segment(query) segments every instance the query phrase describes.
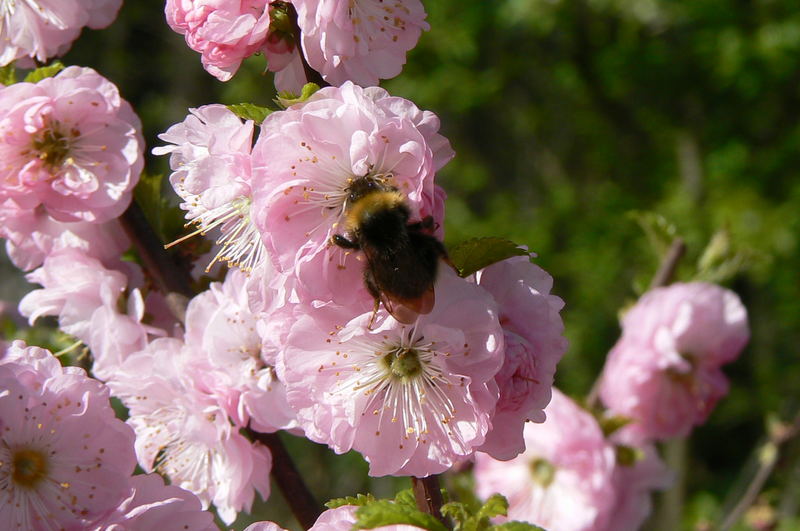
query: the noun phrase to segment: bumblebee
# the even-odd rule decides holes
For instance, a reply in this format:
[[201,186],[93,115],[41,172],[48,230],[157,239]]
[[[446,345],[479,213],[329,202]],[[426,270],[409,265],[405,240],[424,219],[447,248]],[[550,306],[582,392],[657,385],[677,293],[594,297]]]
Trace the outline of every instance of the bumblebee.
[[429,216],[418,222],[410,223],[410,210],[406,203],[404,195],[396,188],[375,177],[366,176],[354,180],[347,189],[348,195],[345,203],[346,235],[334,234],[331,239],[334,244],[342,248],[363,251],[366,261],[363,276],[365,285],[375,302],[370,328],[381,303],[394,318],[403,323],[412,324],[419,315],[431,312],[435,302],[434,284],[436,280],[439,261],[447,258],[446,251],[442,243],[431,234],[434,228],[433,218]]

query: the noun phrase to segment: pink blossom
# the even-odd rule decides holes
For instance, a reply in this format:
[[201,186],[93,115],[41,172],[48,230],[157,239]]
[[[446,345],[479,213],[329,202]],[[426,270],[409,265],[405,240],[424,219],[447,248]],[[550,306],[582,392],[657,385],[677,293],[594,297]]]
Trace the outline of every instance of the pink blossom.
[[251,443],[231,424],[225,411],[207,388],[207,364],[196,360],[193,352],[177,338],[158,338],[148,344],[145,350],[127,357],[108,384],[114,393],[129,409],[129,423],[137,434],[135,450],[140,465],[147,473],[156,469],[170,478],[171,483],[194,493],[201,499],[204,509],[213,502],[223,522],[230,523],[235,520],[238,511],[249,511],[257,490],[265,500],[269,493],[270,454],[266,447]]
[[235,114],[222,105],[215,104],[192,109],[184,121],[170,128],[158,137],[172,145],[153,148],[153,153],[157,155],[170,154],[170,165],[173,171],[170,177],[171,184],[183,201],[181,208],[187,211],[187,219],[199,228],[197,232],[204,233],[217,227],[221,229],[220,250],[208,266],[207,270],[219,259],[248,271],[256,268],[267,258],[257,229],[250,221],[251,198],[251,152],[254,123],[249,120],[243,123]]
[[[274,367],[261,357],[262,341],[257,331],[256,317],[250,312],[248,284],[251,280],[245,274],[235,270],[228,273],[223,284],[213,282],[209,289],[191,300],[186,311],[186,345],[194,352],[205,357],[210,367],[205,380],[210,392],[222,404],[231,420],[240,427],[250,426],[257,431],[268,432],[295,427],[294,414],[287,404],[283,383],[278,380]],[[261,284],[262,279],[254,278],[254,283]]]
[[87,1],[69,0],[61,0],[57,2],[42,0],[29,1],[5,2],[0,3],[0,67],[19,59],[21,66],[29,67],[34,65],[34,59],[40,62],[46,62],[48,58],[65,54],[84,26],[96,29],[104,28],[114,20],[123,0],[91,0]]
[[80,338],[89,338],[90,324],[93,313],[102,306],[115,307],[117,300],[127,286],[127,280],[122,273],[107,269],[95,259],[87,256],[75,249],[68,248],[50,255],[46,258],[42,267],[27,275],[29,282],[41,284],[43,288],[30,292],[20,301],[19,312],[28,317],[31,324],[38,318],[45,315],[58,315],[60,327],[66,332]]
[[563,335],[564,327],[559,312],[565,305],[560,298],[550,294],[553,282],[552,276],[536,265],[532,264],[526,255],[508,259],[485,268],[476,275],[478,284],[492,294],[498,305],[505,342],[505,357],[502,369],[495,378],[500,390],[500,397],[493,420],[493,428],[487,437],[487,441],[480,449],[498,459],[507,460],[524,451],[523,429],[525,421],[541,422],[545,420],[544,408],[549,404],[556,366],[566,350],[567,342]]
[[363,86],[377,85],[380,79],[388,79],[398,75],[406,61],[406,52],[415,46],[423,30],[429,29],[422,3],[418,0],[394,0],[387,2],[380,0],[292,0],[298,14],[298,24],[301,30],[303,51],[311,67],[321,73],[325,80],[334,85],[341,85],[348,80]]
[[[104,380],[108,379],[127,356],[144,348],[150,336],[165,336],[167,331],[142,323],[146,309],[141,293],[137,288],[126,292],[128,280],[122,272],[105,268],[99,261],[74,248],[67,248],[53,253],[46,258],[42,267],[27,275],[28,280],[42,285],[42,289],[33,290],[20,301],[19,310],[32,324],[41,316],[58,316],[59,325],[62,330],[84,342],[91,350],[94,363],[92,369],[94,376]],[[139,272],[136,264],[126,263],[135,274]]]
[[195,495],[174,485],[165,485],[163,479],[158,474],[134,475],[130,481],[131,485],[129,494],[111,515],[103,518],[88,530],[91,531],[219,531],[210,512],[202,510],[200,501]]
[[75,248],[107,265],[118,262],[121,254],[130,247],[130,241],[116,219],[105,223],[73,222],[60,222],[48,216],[41,205],[33,209],[25,209],[18,207],[12,199],[0,204],[0,237],[6,238],[6,250],[13,263],[19,268],[26,271],[39,267],[47,255],[65,248]]
[[267,0],[247,0],[233,1],[211,0],[167,0],[165,12],[168,24],[176,32],[185,36],[186,43],[192,49],[202,54],[201,60],[204,68],[221,81],[228,81],[238,69],[243,60],[264,48],[267,40],[270,22]]
[[126,312],[121,312],[116,306],[104,305],[99,307],[92,313],[88,332],[88,336],[77,336],[88,345],[91,350],[93,362],[92,371],[94,376],[105,381],[111,379],[127,357],[145,348],[150,339],[167,335],[167,331],[150,325],[146,325],[142,322],[145,316],[145,303],[139,290],[135,289],[129,293]]
[[727,393],[728,383],[720,367],[735,359],[749,338],[746,310],[735,293],[714,285],[702,283],[688,283],[659,288],[645,294],[623,319],[623,335],[609,354],[602,376],[600,394],[604,403],[616,414],[628,417],[634,421],[628,428],[642,440],[687,436],[693,426],[704,422],[719,399]]
[[269,521],[261,521],[249,525],[244,531],[289,531],[274,522]]
[[414,327],[402,325],[381,310],[371,331],[368,327],[372,311],[354,315],[350,310],[327,307],[296,317],[279,360],[279,375],[284,376],[290,405],[297,411],[298,420],[310,439],[327,444],[339,454],[354,449],[362,453],[370,463],[370,474],[378,476],[387,474],[424,476],[441,472],[469,455],[484,442],[498,394],[494,378],[502,363],[502,335],[493,301],[482,289],[459,278],[449,269],[443,271],[436,286],[436,304],[430,314],[420,316]]
[[447,141],[438,132],[439,122],[434,114],[420,110],[407,100],[390,96],[386,91],[376,88],[363,89],[348,82],[340,88],[330,87],[318,91],[306,102],[272,114],[266,119],[253,152],[253,218],[275,267],[282,273],[291,273],[297,277],[297,292],[306,299],[332,300],[346,305],[357,299],[369,306],[371,299],[362,286],[363,255],[346,251],[330,243],[330,237],[342,230],[348,188],[355,179],[368,178],[388,186],[395,186],[405,195],[414,220],[441,213],[443,196],[437,192],[433,180],[435,172],[454,155]]
[[0,89],[0,159],[4,161],[0,171],[0,203],[12,198],[20,208],[32,209],[42,204],[48,215],[61,222],[85,221],[99,223],[119,216],[127,207],[143,166],[141,124],[128,102],[120,98],[117,88],[90,68],[68,67],[54,77],[44,79],[36,83],[17,83]]
[[606,527],[607,531],[637,531],[650,514],[652,509],[651,495],[654,490],[664,490],[672,485],[673,475],[660,458],[654,444],[646,444],[639,447],[627,428],[623,428],[612,435],[611,439],[617,446],[617,464],[614,471],[613,480],[617,503],[611,513],[611,519]]
[[542,424],[526,423],[524,431],[526,450],[512,461],[498,461],[482,453],[476,454],[474,474],[477,494],[485,499],[496,492],[506,496],[509,502],[508,519],[526,521],[552,531],[602,530],[606,528],[616,503],[613,479],[615,456],[612,446],[606,441],[598,423],[591,415],[554,388],[552,400],[545,410],[548,419]]
[[108,390],[98,381],[88,378],[83,370],[75,367],[62,368],[58,361],[47,351],[15,341],[0,361],[0,420],[0,497],[0,519],[8,528],[44,531],[55,529],[86,529],[92,521],[116,507],[129,491],[128,481],[134,467],[133,434],[130,428],[116,418],[108,400]]

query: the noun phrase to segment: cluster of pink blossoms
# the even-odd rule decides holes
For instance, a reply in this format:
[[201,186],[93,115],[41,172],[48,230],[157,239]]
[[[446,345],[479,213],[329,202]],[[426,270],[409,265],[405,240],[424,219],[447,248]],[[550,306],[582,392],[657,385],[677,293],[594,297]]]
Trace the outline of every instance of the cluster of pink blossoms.
[[0,1],[0,66],[4,66],[16,61],[22,66],[31,67],[35,61],[44,62],[50,58],[64,54],[78,36],[84,26],[96,29],[107,27],[116,17],[123,0],[62,0],[55,2],[44,0],[28,0],[24,1]]
[[[347,81],[340,87],[323,88],[303,102],[267,116],[250,151],[253,122],[242,122],[221,105],[194,109],[184,122],[173,127],[161,137],[172,144],[155,150],[171,156],[172,182],[190,218],[206,230],[219,225],[222,232],[220,257],[250,273],[248,301],[262,361],[273,369],[294,425],[309,438],[342,453],[355,448],[367,458],[372,475],[400,474],[422,476],[442,471],[482,450],[507,460],[524,450],[521,431],[526,420],[543,421],[557,362],[567,347],[559,314],[564,302],[550,294],[553,279],[524,256],[491,266],[471,279],[461,279],[443,262],[435,288],[435,307],[410,325],[398,322],[384,308],[373,317],[373,299],[362,282],[366,256],[331,244],[331,237],[344,229],[350,186],[361,179],[372,179],[401,192],[414,221],[431,215],[437,226],[442,226],[444,193],[435,183],[435,174],[454,154],[440,133],[437,116],[376,87],[364,89]],[[247,257],[233,250],[251,249]]]
[[[232,266],[225,278],[190,300],[183,315],[160,293],[152,291],[145,271],[120,256],[130,245],[117,218],[127,207],[143,166],[141,123],[113,84],[89,68],[69,67],[54,77],[0,88],[0,234],[13,261],[40,287],[23,298],[18,309],[32,322],[42,316],[56,316],[61,328],[91,350],[93,381],[81,369],[63,368],[48,351],[0,341],[0,484],[0,519],[21,528],[144,529],[214,529],[209,506],[228,524],[270,490],[271,452],[242,433],[290,430],[342,453],[356,449],[370,463],[370,474],[428,476],[473,459],[478,495],[506,494],[510,517],[558,530],[625,530],[638,528],[649,512],[650,491],[667,486],[670,479],[651,442],[684,435],[704,421],[728,385],[719,367],[735,358],[748,339],[746,312],[734,293],[706,284],[681,284],[648,293],[625,317],[621,339],[610,353],[599,391],[608,411],[631,422],[607,438],[595,418],[552,387],[556,366],[566,349],[559,297],[551,294],[553,279],[526,256],[505,259],[463,279],[441,259],[432,307],[409,323],[398,320],[384,303],[378,311],[365,283],[366,253],[333,244],[335,235],[350,236],[353,184],[366,181],[402,197],[411,224],[432,220],[431,235],[442,239],[445,194],[434,176],[454,155],[435,115],[370,84],[396,75],[427,24],[419,0],[297,0],[289,1],[167,0],[167,20],[202,57],[204,68],[223,81],[229,79],[248,55],[264,52],[279,88],[298,92],[306,80],[300,55],[333,86],[268,117],[258,127],[219,104],[201,107],[164,133],[156,154],[170,154],[171,182],[196,233],[220,230],[212,260]],[[84,25],[100,27],[111,22],[120,1],[96,0],[67,12],[40,2],[2,4],[2,63],[62,53]],[[312,530],[349,530],[355,521],[355,506],[325,511]],[[109,392],[129,408],[127,423],[116,420],[108,403]],[[296,11],[301,41],[294,43],[285,23]],[[248,531],[281,531],[275,523],[261,521]],[[134,461],[149,474],[131,477]]]
[[508,520],[526,521],[553,531],[622,531],[638,529],[649,513],[650,491],[668,486],[671,476],[652,447],[643,448],[638,456],[632,453],[628,462],[621,458],[619,448],[633,450],[622,441],[607,439],[595,418],[559,391],[554,390],[552,400],[545,410],[548,419],[542,424],[527,424],[525,430],[525,452],[507,463],[482,454],[477,454],[474,469],[477,494],[485,499],[496,492],[505,495],[509,502]]
[[604,404],[615,414],[625,416],[633,421],[625,429],[640,440],[658,440],[686,436],[694,426],[704,422],[718,401],[728,390],[728,382],[721,370],[722,365],[735,360],[749,339],[747,313],[736,293],[711,284],[695,282],[659,288],[647,293],[626,314],[622,322],[622,336],[609,354],[601,377],[600,396]]
[[135,463],[133,430],[116,417],[110,405],[108,389],[79,368],[62,366],[50,352],[16,341],[0,354],[0,497],[0,518],[9,528],[42,531],[53,529],[83,529],[96,531],[120,528],[135,530],[155,529],[208,531],[216,530],[211,514],[202,510],[199,500],[193,494],[174,486],[167,486],[158,475],[132,476]]
[[[380,80],[398,76],[405,61],[406,53],[416,45],[422,31],[428,29],[425,12],[420,0],[245,0],[167,0],[165,12],[168,23],[173,30],[184,36],[189,47],[200,53],[204,68],[221,81],[229,81],[244,59],[258,52],[266,55],[269,70],[276,72],[276,87],[298,93],[307,80],[301,60],[299,45],[310,67],[320,73],[325,81],[333,85],[340,85],[349,80],[363,86],[376,85]],[[296,13],[296,23],[300,30],[300,43],[295,42],[289,4]]]
[[747,342],[749,336],[746,311],[735,294],[718,286],[702,283],[677,284],[649,292],[624,315],[622,337],[610,352],[600,380],[599,393],[609,416],[624,420],[626,424],[606,438],[596,418],[557,391],[545,411],[548,419],[542,424],[525,426],[525,452],[509,462],[501,462],[481,453],[476,456],[475,474],[477,493],[485,498],[498,491],[509,499],[509,518],[526,521],[557,531],[604,530],[634,530],[639,528],[650,512],[650,492],[670,486],[670,474],[658,457],[653,441],[687,435],[693,426],[702,424],[729,387],[720,366],[734,360]]
[[9,255],[20,268],[31,269],[40,265],[48,254],[66,248],[77,248],[98,259],[107,262],[119,259],[119,254],[129,246],[116,219],[127,207],[143,166],[143,144],[140,121],[113,84],[90,68],[68,67],[55,76],[33,83],[18,83],[0,88],[0,175],[0,236],[6,238]]

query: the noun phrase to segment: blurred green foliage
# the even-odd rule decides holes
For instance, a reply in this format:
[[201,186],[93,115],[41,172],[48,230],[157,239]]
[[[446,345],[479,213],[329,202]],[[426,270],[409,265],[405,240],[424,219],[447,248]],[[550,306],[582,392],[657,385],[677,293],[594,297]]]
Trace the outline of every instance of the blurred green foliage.
[[[790,415],[800,404],[798,349],[800,342],[800,178],[800,8],[791,0],[427,0],[431,31],[424,34],[400,77],[383,83],[387,89],[437,113],[458,155],[438,178],[448,193],[446,228],[448,246],[482,235],[508,238],[538,253],[537,262],[555,277],[554,291],[567,302],[563,315],[571,347],[560,366],[556,384],[574,396],[586,394],[618,335],[617,313],[646,287],[661,258],[652,227],[670,227],[687,241],[689,250],[678,271],[679,280],[694,279],[702,265],[703,278],[722,279],[742,296],[751,317],[752,341],[740,359],[729,367],[731,394],[689,441],[684,528],[700,528],[718,517],[763,432],[766,414]],[[62,62],[91,66],[114,81],[141,116],[149,148],[159,144],[156,135],[184,118],[188,108],[214,102],[273,106],[275,92],[261,56],[248,59],[232,82],[221,84],[201,69],[199,56],[165,25],[162,0],[125,1],[119,19],[106,31],[86,31]],[[402,479],[381,479],[365,484],[366,464],[355,454],[334,458],[328,450],[298,438],[291,448],[320,499],[369,491],[387,497],[408,484]],[[791,442],[765,495],[767,505],[780,513],[786,526],[797,522],[800,448]],[[149,157],[148,174],[167,174],[166,159]],[[278,495],[268,503],[289,524]],[[635,211],[659,221],[647,231]]]

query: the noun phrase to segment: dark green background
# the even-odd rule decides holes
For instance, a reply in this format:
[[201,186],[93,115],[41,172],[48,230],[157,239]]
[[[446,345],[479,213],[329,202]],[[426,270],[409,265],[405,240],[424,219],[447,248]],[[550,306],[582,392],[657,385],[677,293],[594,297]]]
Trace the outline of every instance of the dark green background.
[[[695,431],[687,447],[683,527],[693,530],[714,521],[751,472],[751,454],[765,432],[765,419],[771,414],[784,418],[794,415],[800,390],[800,288],[798,284],[800,211],[800,7],[793,0],[428,0],[430,31],[424,34],[399,78],[382,83],[389,90],[437,113],[458,156],[438,176],[449,195],[446,225],[448,246],[474,236],[505,236],[538,252],[537,262],[555,277],[555,292],[567,302],[563,314],[571,347],[558,369],[557,385],[575,397],[586,393],[618,335],[617,312],[636,298],[656,269],[660,256],[629,212],[658,212],[687,241],[689,250],[677,275],[681,281],[696,278],[700,255],[714,233],[726,231],[736,266],[722,281],[742,296],[751,318],[752,340],[739,360],[727,368],[733,387],[707,424]],[[163,1],[128,1],[110,29],[85,32],[62,61],[94,67],[118,85],[142,118],[149,149],[158,144],[155,135],[184,118],[188,108],[214,102],[271,104],[274,94],[270,76],[262,76],[264,57],[250,58],[231,83],[222,84],[201,69],[199,57],[164,22]],[[370,488],[386,496],[405,481],[384,479],[365,485],[366,467],[357,454],[333,458],[327,449],[299,440],[292,447],[319,498],[351,494]],[[790,441],[761,503],[779,511],[784,529],[794,529],[800,490],[800,446]],[[270,501],[270,516],[291,525],[279,496]],[[167,172],[166,160],[149,157],[149,172]],[[659,517],[666,529],[677,527],[674,514]]]

